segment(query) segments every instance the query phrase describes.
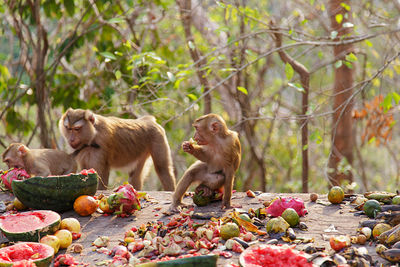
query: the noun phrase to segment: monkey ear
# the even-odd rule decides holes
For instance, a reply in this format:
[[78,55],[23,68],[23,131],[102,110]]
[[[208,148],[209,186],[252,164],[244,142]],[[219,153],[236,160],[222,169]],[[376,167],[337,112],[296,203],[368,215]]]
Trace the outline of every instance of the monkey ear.
[[94,115],[90,110],[86,110],[85,115],[85,119],[89,121],[93,124],[95,123],[95,119]]
[[211,132],[215,134],[219,132],[220,128],[220,124],[216,121],[215,121],[211,123],[211,127],[210,128]]
[[18,148],[18,154],[21,156],[25,156],[27,154],[28,148],[24,145],[20,145]]

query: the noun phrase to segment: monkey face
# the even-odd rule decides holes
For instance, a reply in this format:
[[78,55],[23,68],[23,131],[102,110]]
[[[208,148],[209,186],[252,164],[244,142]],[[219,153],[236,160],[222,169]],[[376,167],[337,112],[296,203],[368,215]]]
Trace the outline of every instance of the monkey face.
[[89,144],[94,137],[95,131],[93,125],[94,121],[93,114],[92,117],[87,117],[86,111],[77,109],[75,110],[69,109],[63,116],[60,122],[60,128],[64,136],[67,140],[70,146],[74,149],[79,149],[83,146]]
[[3,154],[3,162],[7,165],[9,169],[12,168],[24,168],[24,164],[21,153],[18,152],[19,145],[21,145],[22,144],[17,144],[13,143],[15,144],[11,144],[8,148]]
[[200,145],[208,145],[206,130],[208,129],[205,129],[199,125],[196,125],[195,123],[194,127],[196,130],[196,131],[193,138],[199,146]]

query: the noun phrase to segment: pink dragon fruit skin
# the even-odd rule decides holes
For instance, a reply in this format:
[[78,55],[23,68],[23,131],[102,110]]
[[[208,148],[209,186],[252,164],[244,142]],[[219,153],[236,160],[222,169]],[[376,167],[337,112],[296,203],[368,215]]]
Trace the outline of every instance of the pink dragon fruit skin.
[[304,205],[304,201],[298,198],[286,197],[280,197],[276,199],[268,206],[267,211],[267,213],[274,217],[281,216],[281,215],[285,209],[290,208],[291,208],[295,209],[299,216],[303,216],[308,213]]
[[113,194],[108,197],[109,205],[116,210],[116,213],[121,213],[130,214],[132,213],[136,210],[140,210],[141,208],[138,192],[134,189],[132,185],[129,184],[125,184],[120,186],[115,190]]
[[1,179],[3,183],[6,188],[7,189],[12,191],[12,189],[11,185],[13,180],[24,180],[30,178],[30,175],[23,169],[22,169],[13,168],[6,171],[2,172]]

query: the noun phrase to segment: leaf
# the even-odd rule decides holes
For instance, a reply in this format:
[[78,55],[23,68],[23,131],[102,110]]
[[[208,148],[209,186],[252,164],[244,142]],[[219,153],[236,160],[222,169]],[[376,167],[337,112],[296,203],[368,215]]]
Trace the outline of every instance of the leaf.
[[190,49],[194,50],[195,48],[195,46],[193,42],[192,41],[188,41],[188,45]]
[[116,60],[116,56],[113,54],[109,52],[100,52],[100,56],[101,55],[107,59]]
[[172,82],[175,82],[176,79],[174,74],[170,72],[167,72],[168,79]]
[[372,41],[367,40],[363,41],[365,42],[367,46],[371,47],[374,45],[370,42]]
[[338,24],[342,24],[341,23],[343,20],[343,14],[339,14],[341,13],[337,14],[336,13],[335,19]]
[[294,71],[292,66],[288,63],[286,63],[285,66],[285,70],[286,76],[288,80],[291,80],[294,74]]
[[319,130],[316,130],[310,134],[310,139],[311,141],[315,141],[318,144],[322,143],[323,140],[320,134]]
[[216,3],[219,7],[226,8],[226,5],[223,3],[219,1],[216,1]]
[[118,81],[120,79],[122,75],[120,71],[118,69],[115,73],[115,76]]
[[335,39],[337,37],[338,33],[337,31],[332,31],[330,35],[331,39]]
[[192,100],[194,101],[198,99],[196,95],[192,94],[188,94],[187,96]]
[[389,110],[391,107],[392,109],[392,94],[388,94],[384,99],[382,103],[381,104],[381,105],[385,111],[385,112]]
[[108,20],[108,23],[112,24],[116,24],[125,22],[126,21],[122,18],[112,18]]
[[238,90],[239,91],[246,95],[248,95],[248,92],[246,88],[238,86],[237,88]]
[[394,101],[395,101],[396,105],[398,105],[400,101],[400,95],[395,92],[392,93],[393,97]]
[[298,83],[292,84],[294,83],[288,83],[288,87],[289,86],[296,89],[297,91],[301,92],[305,92],[304,88]]
[[63,2],[64,6],[66,9],[67,13],[71,16],[73,16],[75,11],[75,7],[74,0],[64,0]]
[[337,68],[340,68],[341,67],[343,62],[341,60],[337,60],[339,61],[336,61],[334,65],[336,69]]
[[347,61],[352,62],[354,62],[358,60],[356,56],[352,53],[349,54],[345,56],[347,57],[345,57]]
[[233,218],[242,226],[248,231],[254,232],[260,235],[264,235],[267,233],[259,230],[257,226],[250,222],[242,219],[242,218],[239,217],[238,212],[234,211],[233,214]]
[[345,9],[347,10],[345,11],[350,11],[351,9],[352,8],[348,5],[344,3],[340,3],[341,6]]
[[345,28],[350,28],[354,27],[354,24],[349,22],[345,22],[345,24],[344,22],[342,26]]

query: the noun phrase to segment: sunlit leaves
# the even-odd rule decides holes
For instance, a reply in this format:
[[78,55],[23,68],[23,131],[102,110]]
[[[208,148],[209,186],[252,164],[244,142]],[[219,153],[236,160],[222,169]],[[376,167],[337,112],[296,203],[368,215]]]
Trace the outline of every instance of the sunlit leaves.
[[248,95],[248,92],[246,88],[238,86],[237,89],[239,91],[246,95]]
[[111,60],[115,60],[117,59],[115,55],[109,52],[105,51],[106,52],[100,52],[100,56],[101,55],[105,58]]
[[351,7],[347,4],[342,2],[342,3],[339,4],[347,11],[350,11],[351,9]]
[[285,73],[288,80],[291,80],[294,74],[294,71],[292,66],[288,63],[286,63],[285,66]]
[[343,63],[342,60],[339,60],[335,62],[334,65],[336,69],[341,67]]
[[64,4],[65,9],[66,7],[67,13],[71,16],[73,16],[75,12],[75,5],[74,0],[63,0]]
[[302,84],[296,83],[288,83],[288,86],[293,88],[300,92],[303,92],[301,93],[305,92],[304,88],[300,85]]
[[335,15],[335,19],[338,24],[341,24],[343,20],[343,14],[339,14],[341,13]]
[[115,70],[115,76],[118,81],[120,79],[122,75],[121,71],[117,70],[116,72]]
[[316,143],[317,144],[321,144],[323,140],[321,136],[320,132],[318,129],[314,131],[310,134],[310,141],[312,141]]
[[112,18],[108,20],[108,23],[113,24],[125,23],[124,22],[126,21],[122,18]]

